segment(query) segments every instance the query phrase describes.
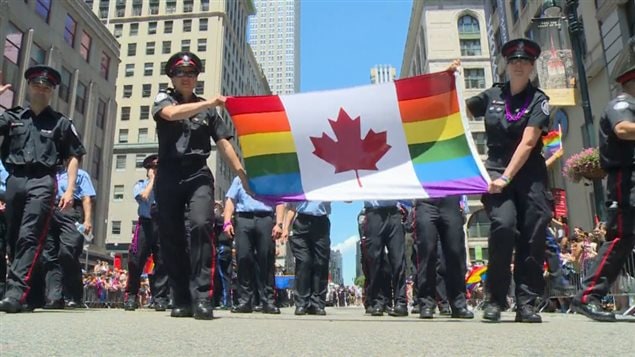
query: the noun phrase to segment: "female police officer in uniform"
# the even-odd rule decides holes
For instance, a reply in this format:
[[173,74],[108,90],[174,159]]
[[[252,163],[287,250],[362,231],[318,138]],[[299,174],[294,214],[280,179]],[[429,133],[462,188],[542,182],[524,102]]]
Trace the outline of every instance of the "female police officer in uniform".
[[512,254],[515,247],[514,268],[515,293],[517,306],[516,322],[541,322],[541,317],[537,314],[534,306],[537,298],[542,295],[544,288],[543,271],[545,236],[546,228],[551,219],[551,212],[546,193],[547,173],[545,162],[541,154],[542,146],[541,136],[546,133],[549,120],[548,97],[530,83],[530,76],[534,68],[534,62],[541,52],[540,48],[535,42],[525,39],[517,39],[507,42],[502,49],[502,54],[506,58],[509,81],[496,85],[478,95],[467,100],[467,106],[472,115],[477,117],[484,116],[488,144],[488,158],[485,165],[493,180],[489,188],[489,193],[484,195],[482,200],[491,221],[491,229],[488,243],[490,252],[487,283],[488,303],[484,313],[484,319],[496,322],[500,320],[501,311],[506,305],[506,297],[510,286]]
[[[153,116],[156,122],[159,145],[159,165],[156,178],[155,191],[159,217],[159,237],[164,259],[174,296],[174,306],[171,313],[173,317],[193,317],[197,319],[212,319],[213,277],[214,254],[213,239],[214,217],[213,209],[214,189],[214,178],[206,162],[212,149],[209,137],[215,141],[218,149],[247,187],[246,175],[229,139],[233,137],[214,108],[224,104],[226,97],[218,96],[208,101],[193,94],[197,81],[197,76],[202,70],[202,61],[192,52],[179,52],[170,57],[164,70],[172,81],[174,88],[158,94],[153,105]],[[187,207],[189,226],[189,257],[184,217]]]

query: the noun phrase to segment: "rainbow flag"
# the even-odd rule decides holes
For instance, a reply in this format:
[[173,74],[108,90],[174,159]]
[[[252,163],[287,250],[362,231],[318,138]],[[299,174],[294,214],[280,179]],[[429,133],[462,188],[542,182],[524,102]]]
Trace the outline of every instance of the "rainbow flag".
[[551,131],[546,135],[542,137],[543,145],[543,154],[545,158],[551,157],[555,152],[562,148],[562,136],[561,129],[555,131]]
[[381,84],[346,89],[281,96],[239,97],[228,98],[226,106],[235,126],[251,189],[260,199],[289,201],[298,200],[323,200],[328,201],[378,199],[407,199],[485,193],[490,180],[477,152],[471,137],[459,84],[462,80],[459,74],[448,72],[439,72]]
[[471,285],[471,284],[475,284],[482,281],[485,281],[487,276],[487,266],[483,265],[483,266],[474,267],[470,272],[467,277],[466,280],[466,284]]

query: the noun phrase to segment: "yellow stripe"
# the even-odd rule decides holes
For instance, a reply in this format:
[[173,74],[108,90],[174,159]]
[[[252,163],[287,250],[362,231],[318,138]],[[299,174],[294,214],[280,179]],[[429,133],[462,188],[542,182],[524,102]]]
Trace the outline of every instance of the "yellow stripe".
[[239,137],[240,144],[244,158],[247,158],[255,156],[285,153],[291,153],[296,152],[295,146],[291,132],[274,132],[272,133],[264,133],[245,135]]
[[418,121],[418,122],[403,123],[407,142],[408,145],[432,142],[451,139],[464,134],[460,113],[456,113],[449,116],[440,118],[439,119]]

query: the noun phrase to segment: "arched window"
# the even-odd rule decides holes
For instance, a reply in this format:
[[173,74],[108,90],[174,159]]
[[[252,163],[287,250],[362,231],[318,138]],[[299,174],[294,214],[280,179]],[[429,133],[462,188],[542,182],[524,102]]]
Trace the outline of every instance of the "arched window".
[[467,224],[468,234],[468,238],[487,238],[489,235],[491,222],[484,209],[481,209],[474,212],[470,217]]
[[461,51],[461,56],[479,56],[482,54],[481,47],[481,37],[479,21],[474,17],[470,15],[462,15],[458,21],[458,29]]

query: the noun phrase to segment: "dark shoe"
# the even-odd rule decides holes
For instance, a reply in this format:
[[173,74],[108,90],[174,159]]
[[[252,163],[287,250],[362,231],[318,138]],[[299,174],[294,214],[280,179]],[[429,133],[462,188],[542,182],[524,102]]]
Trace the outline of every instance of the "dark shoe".
[[467,319],[472,319],[474,318],[474,314],[466,308],[462,307],[463,308],[456,308],[452,310],[451,316],[452,318]]
[[124,304],[124,310],[127,311],[135,311],[138,307],[137,299],[136,295],[129,295],[127,299]]
[[160,312],[166,311],[168,307],[167,301],[163,300],[157,300],[154,305],[154,307],[155,311]]
[[176,306],[172,308],[170,316],[179,318],[182,317],[191,317],[193,316],[192,307],[190,306],[186,306],[178,307]]
[[268,304],[270,305],[265,306],[263,310],[263,313],[268,314],[280,314],[280,309],[274,305],[272,304]]
[[18,300],[13,298],[7,297],[0,301],[0,311],[3,311],[7,313],[18,313],[23,311],[23,306]]
[[596,321],[609,322],[615,322],[616,320],[615,314],[611,312],[604,311],[601,306],[596,303],[583,303],[576,299],[573,302],[573,306],[575,311],[587,317]]
[[197,302],[195,307],[194,310],[194,319],[201,320],[212,320],[213,318],[213,306],[211,302],[206,300],[202,300]]
[[312,314],[314,315],[321,316],[325,316],[326,314],[325,308],[317,307],[313,309]]
[[401,317],[408,316],[408,311],[407,306],[403,305],[397,305],[390,313],[389,311],[389,315],[395,317]]
[[63,299],[60,299],[52,301],[47,301],[45,305],[44,304],[43,309],[50,310],[60,310],[64,309],[65,305],[64,301]]
[[253,310],[255,312],[263,312],[263,307],[262,305],[258,305],[254,307]]
[[306,315],[307,313],[307,308],[301,306],[297,306],[299,307],[296,307],[294,314],[298,316]]
[[418,314],[420,311],[420,306],[418,305],[414,305],[411,310],[410,313],[413,314]]
[[252,313],[253,310],[252,310],[251,306],[250,306],[246,304],[242,304],[234,306],[233,306],[231,310],[232,313]]
[[384,307],[382,306],[376,306],[372,308],[371,312],[371,316],[377,316],[375,317],[383,316],[384,311]]
[[541,323],[542,321],[541,316],[536,312],[534,307],[530,305],[524,305],[517,308],[515,322],[532,323]]
[[442,316],[451,316],[452,313],[450,307],[446,306],[442,307],[439,307],[439,314]]
[[419,313],[419,318],[422,319],[432,319],[434,315],[434,309],[429,307],[421,307]]
[[388,305],[384,305],[383,310],[384,313],[391,313],[389,312],[393,311],[393,306]]
[[73,300],[70,300],[66,302],[66,308],[71,309],[84,308],[84,304],[83,303],[79,303]]
[[497,304],[493,303],[489,303],[486,307],[483,314],[483,319],[488,321],[489,322],[499,322],[501,318],[501,309]]

